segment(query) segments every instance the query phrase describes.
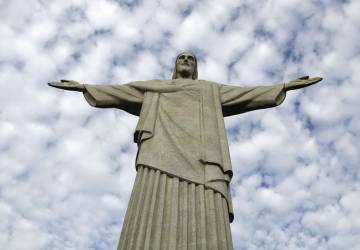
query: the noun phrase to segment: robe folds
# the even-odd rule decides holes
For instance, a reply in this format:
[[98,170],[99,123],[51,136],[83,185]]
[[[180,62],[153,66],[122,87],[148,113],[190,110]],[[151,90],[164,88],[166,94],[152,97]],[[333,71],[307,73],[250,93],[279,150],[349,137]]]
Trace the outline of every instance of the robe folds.
[[[84,85],[86,89],[84,96],[88,103],[94,107],[107,108],[118,108],[140,117],[134,135],[134,140],[138,146],[138,152],[136,160],[136,170],[147,168],[165,175],[171,178],[198,186],[202,186],[204,190],[212,190],[220,200],[211,200],[216,204],[221,204],[221,209],[226,208],[225,213],[222,209],[220,214],[227,213],[228,223],[233,220],[233,212],[229,184],[233,175],[223,117],[239,114],[253,110],[273,107],[281,104],[285,97],[284,83],[271,86],[243,87],[220,84],[202,80],[175,79],[171,80],[157,80],[133,82],[122,85]],[[134,216],[128,210],[126,217]],[[136,186],[135,182],[132,199],[135,194]],[[123,228],[122,239],[127,230]],[[226,207],[222,204],[222,200],[226,202]],[[124,249],[133,249],[127,245]]]

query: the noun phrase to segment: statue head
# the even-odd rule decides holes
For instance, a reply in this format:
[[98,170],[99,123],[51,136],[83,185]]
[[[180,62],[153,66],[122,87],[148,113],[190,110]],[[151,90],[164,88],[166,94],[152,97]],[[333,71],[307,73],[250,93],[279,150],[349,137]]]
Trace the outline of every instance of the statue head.
[[181,53],[177,56],[173,73],[172,79],[181,78],[189,78],[195,80],[198,78],[197,65],[197,61],[196,56],[189,52],[184,52],[182,53]]

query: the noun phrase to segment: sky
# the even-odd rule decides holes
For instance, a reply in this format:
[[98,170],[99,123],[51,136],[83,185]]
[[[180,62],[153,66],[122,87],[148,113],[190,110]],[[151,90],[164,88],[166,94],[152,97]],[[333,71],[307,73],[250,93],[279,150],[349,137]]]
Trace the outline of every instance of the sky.
[[69,78],[83,83],[124,84],[134,80],[170,79],[176,55],[183,51],[193,51],[198,58],[199,78],[226,84],[241,86],[268,85],[285,82],[304,75],[324,77],[322,82],[309,88],[288,92],[286,99],[279,107],[251,112],[225,119],[234,173],[231,185],[235,218],[231,226],[235,250],[328,250],[360,250],[360,244],[360,83],[360,1],[352,0],[260,0],[184,1],[157,0],[99,0],[95,1],[75,0],[11,0],[0,0],[0,247],[9,250],[108,250],[116,247],[135,175],[134,163],[137,147],[131,140],[138,118],[121,110],[93,108],[89,106],[80,93],[64,91],[48,87],[46,82]]

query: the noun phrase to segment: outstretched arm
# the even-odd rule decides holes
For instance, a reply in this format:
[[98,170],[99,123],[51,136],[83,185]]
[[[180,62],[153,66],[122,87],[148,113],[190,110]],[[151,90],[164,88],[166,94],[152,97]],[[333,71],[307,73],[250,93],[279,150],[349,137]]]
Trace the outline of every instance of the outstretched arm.
[[290,81],[284,84],[284,87],[285,91],[293,90],[310,86],[319,82],[323,79],[320,77],[309,78],[309,76],[304,76]]
[[48,85],[53,87],[62,89],[66,90],[83,92],[85,98],[88,103],[92,106],[102,108],[118,108],[123,110],[134,115],[139,115],[141,108],[144,95],[144,92],[134,88],[128,84],[120,85],[96,85],[82,84],[78,82],[70,80],[62,80],[59,82],[49,82]]
[[220,93],[223,115],[228,116],[239,114],[250,111],[260,109],[269,108],[277,106],[281,104],[285,98],[287,91],[301,88],[309,86],[314,84],[322,80],[320,77],[310,78],[308,76],[304,76],[288,82],[269,86],[244,87],[225,85],[220,85]]

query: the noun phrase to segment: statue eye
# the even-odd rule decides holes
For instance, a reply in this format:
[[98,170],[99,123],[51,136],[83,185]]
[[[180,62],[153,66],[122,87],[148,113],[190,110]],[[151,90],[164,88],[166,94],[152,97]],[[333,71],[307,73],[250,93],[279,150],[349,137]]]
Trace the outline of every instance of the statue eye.
[[185,56],[183,55],[178,58],[183,60],[184,58],[185,60]]

